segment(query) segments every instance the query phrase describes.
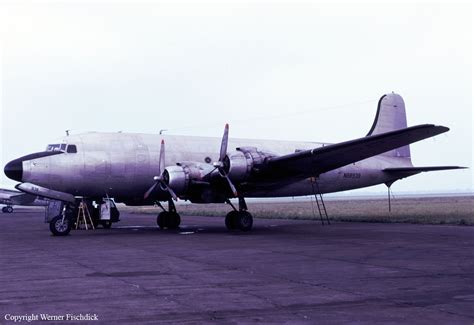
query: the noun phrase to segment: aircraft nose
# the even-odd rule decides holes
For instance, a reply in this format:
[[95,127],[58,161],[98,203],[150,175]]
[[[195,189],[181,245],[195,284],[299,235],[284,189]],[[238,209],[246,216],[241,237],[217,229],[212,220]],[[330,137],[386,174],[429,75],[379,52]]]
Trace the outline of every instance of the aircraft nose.
[[23,161],[20,159],[16,159],[11,161],[4,167],[4,172],[7,177],[14,180],[22,182],[23,171],[22,164]]

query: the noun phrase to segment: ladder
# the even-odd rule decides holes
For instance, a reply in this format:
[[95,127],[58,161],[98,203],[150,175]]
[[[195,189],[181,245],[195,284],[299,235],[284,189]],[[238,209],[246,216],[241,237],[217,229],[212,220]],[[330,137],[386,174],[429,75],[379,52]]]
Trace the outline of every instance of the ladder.
[[86,203],[82,200],[79,205],[78,209],[78,213],[76,221],[76,228],[74,229],[83,229],[88,230],[89,228],[89,223],[91,228],[91,229],[95,229],[91,216]]
[[[327,211],[322,194],[320,190],[318,182],[317,177],[311,177],[310,179],[312,187],[313,192],[317,206],[321,222],[322,225],[324,225],[326,221],[329,226],[330,222]],[[313,215],[314,213],[314,207],[313,209]]]

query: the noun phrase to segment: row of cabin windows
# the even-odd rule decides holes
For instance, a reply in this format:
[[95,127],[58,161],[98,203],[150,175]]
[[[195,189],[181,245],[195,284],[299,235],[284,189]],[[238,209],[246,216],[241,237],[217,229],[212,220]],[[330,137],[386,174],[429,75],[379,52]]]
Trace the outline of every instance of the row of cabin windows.
[[60,151],[70,153],[77,153],[77,149],[76,145],[70,144],[66,144],[62,143],[64,144],[49,144],[46,149],[46,151]]

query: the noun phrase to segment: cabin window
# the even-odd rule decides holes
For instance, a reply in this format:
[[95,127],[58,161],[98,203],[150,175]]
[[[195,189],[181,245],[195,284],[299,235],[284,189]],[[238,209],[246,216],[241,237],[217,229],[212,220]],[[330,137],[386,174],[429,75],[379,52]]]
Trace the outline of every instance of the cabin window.
[[73,145],[71,144],[67,146],[67,153],[77,153],[77,149],[76,145]]

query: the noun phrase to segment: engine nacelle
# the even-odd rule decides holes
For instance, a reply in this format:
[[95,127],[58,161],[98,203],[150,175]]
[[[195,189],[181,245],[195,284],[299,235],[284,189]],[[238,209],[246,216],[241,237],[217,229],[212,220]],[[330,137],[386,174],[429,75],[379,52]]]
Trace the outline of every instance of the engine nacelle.
[[166,167],[163,173],[163,181],[174,191],[177,196],[185,195],[189,190],[190,185],[194,181],[202,181],[207,174],[212,170],[212,166],[205,164],[198,164],[195,163],[191,164],[180,164],[176,166],[172,166]]
[[271,157],[275,155],[257,150],[257,148],[253,147],[239,147],[236,151],[228,153],[223,162],[224,166],[224,170],[229,177],[232,181],[241,182],[246,180],[252,175],[258,172],[260,167],[262,166],[266,159]]

